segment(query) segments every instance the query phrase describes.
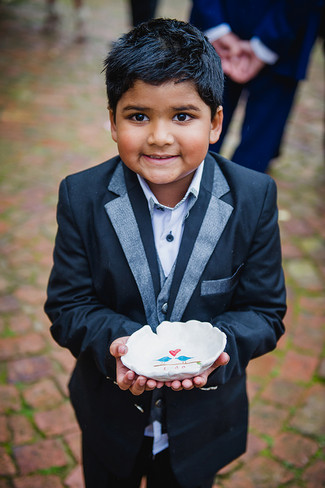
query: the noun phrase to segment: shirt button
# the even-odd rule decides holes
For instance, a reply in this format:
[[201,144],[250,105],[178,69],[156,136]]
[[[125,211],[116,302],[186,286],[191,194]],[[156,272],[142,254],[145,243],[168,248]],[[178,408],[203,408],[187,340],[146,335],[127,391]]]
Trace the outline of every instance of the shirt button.
[[166,303],[164,303],[161,308],[161,310],[163,314],[167,314],[168,306],[168,304]]
[[155,402],[155,406],[159,408],[163,407],[162,406],[163,401],[162,400],[161,398],[157,399]]
[[173,233],[169,233],[166,237],[166,239],[168,242],[172,242],[174,240],[174,236],[171,234]]

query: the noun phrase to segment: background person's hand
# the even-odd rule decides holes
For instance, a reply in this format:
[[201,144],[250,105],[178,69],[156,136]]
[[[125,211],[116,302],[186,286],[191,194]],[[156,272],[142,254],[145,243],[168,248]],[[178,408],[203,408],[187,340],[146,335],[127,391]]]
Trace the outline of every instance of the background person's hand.
[[240,54],[234,57],[229,60],[227,59],[223,65],[224,72],[234,81],[241,84],[244,84],[255,78],[265,65],[265,64],[261,59],[257,57],[249,41],[240,41],[239,45],[240,49]]
[[249,41],[242,41],[239,37],[232,33],[227,33],[212,43],[212,44],[219,55],[221,59],[222,66],[224,73],[237,83],[244,84],[256,77],[257,75],[266,64],[256,56]]
[[240,38],[232,32],[229,32],[218,39],[212,42],[212,44],[221,59],[229,59],[240,54]]

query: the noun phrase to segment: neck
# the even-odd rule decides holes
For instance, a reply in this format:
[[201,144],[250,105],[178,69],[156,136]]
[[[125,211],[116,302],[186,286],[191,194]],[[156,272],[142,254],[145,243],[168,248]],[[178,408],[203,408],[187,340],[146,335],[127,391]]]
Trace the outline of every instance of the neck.
[[160,204],[172,208],[176,206],[184,197],[188,189],[193,177],[193,172],[184,178],[183,179],[166,184],[157,184],[147,181],[148,185]]

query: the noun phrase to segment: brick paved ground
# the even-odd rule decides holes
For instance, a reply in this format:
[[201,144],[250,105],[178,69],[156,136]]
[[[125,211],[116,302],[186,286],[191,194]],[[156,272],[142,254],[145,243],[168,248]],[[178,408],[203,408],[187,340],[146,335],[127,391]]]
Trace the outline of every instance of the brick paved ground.
[[[125,2],[117,0],[93,0],[88,7],[88,41],[82,44],[75,43],[71,2],[58,3],[64,19],[56,36],[42,33],[44,8],[42,0],[5,0],[0,5],[0,29],[2,33],[0,62],[1,74],[1,156],[0,179],[1,183],[0,220],[1,241],[0,312],[0,488],[82,488],[79,432],[68,400],[66,383],[74,361],[69,353],[55,345],[48,333],[49,322],[42,311],[55,231],[55,211],[58,183],[65,175],[102,161],[116,152],[108,132],[103,77],[100,73],[102,60],[110,43],[119,33],[128,29],[128,15]],[[303,86],[288,131],[283,155],[273,166],[272,173],[278,184],[285,271],[288,285],[289,309],[286,319],[287,333],[274,353],[253,361],[249,368],[249,388],[251,404],[251,421],[248,453],[220,472],[216,479],[216,488],[317,488],[325,486],[325,411],[324,298],[325,272],[324,166],[322,149],[324,102],[324,62],[319,46],[314,52],[309,79]],[[187,19],[188,3],[184,0],[166,0],[162,5],[162,15]],[[235,124],[229,148],[237,137]]]

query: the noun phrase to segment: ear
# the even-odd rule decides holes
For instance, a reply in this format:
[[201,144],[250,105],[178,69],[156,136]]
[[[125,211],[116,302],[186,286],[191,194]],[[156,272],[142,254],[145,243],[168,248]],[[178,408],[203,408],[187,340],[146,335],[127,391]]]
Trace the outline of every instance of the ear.
[[110,127],[112,139],[115,141],[113,142],[117,142],[117,131],[116,124],[113,112],[110,108],[109,111],[109,113]]
[[213,118],[211,122],[210,136],[209,139],[210,144],[212,144],[216,143],[219,139],[221,132],[222,128],[223,116],[223,108],[222,106],[218,106],[216,113]]

